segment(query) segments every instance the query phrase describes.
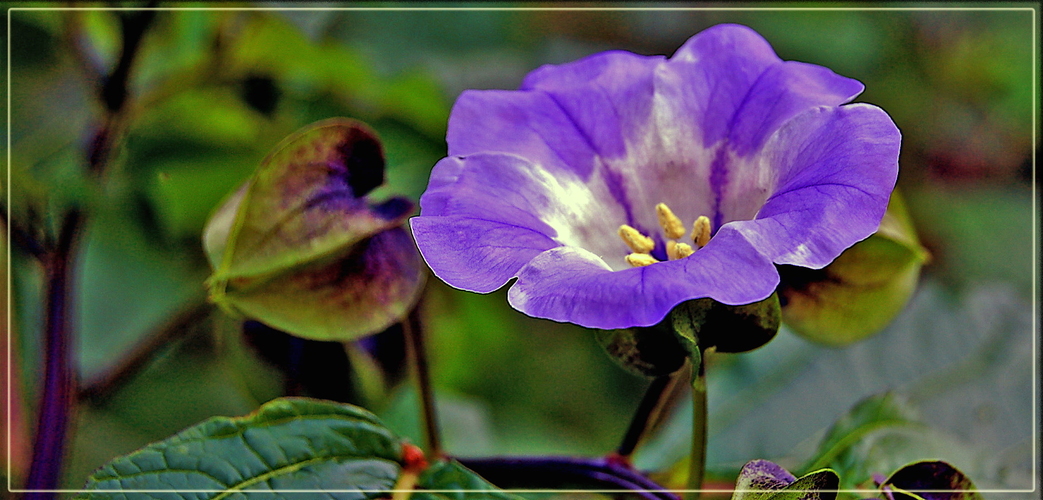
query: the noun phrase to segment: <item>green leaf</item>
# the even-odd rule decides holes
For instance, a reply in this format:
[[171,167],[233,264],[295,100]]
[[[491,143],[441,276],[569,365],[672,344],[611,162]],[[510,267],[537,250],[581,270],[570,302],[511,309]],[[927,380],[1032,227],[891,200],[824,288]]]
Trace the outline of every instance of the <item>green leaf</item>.
[[968,477],[951,465],[943,461],[930,460],[911,463],[894,472],[890,477],[881,484],[881,491],[885,492],[890,490],[895,500],[905,500],[911,498],[921,498],[925,500],[983,500],[982,496]]
[[[93,474],[78,499],[87,500],[126,498],[130,490],[146,490],[167,494],[162,498],[195,499],[249,498],[248,493],[276,493],[287,490],[310,491],[334,498],[354,499],[388,497],[404,471],[416,465],[407,456],[407,447],[420,452],[387,429],[369,412],[354,406],[307,398],[280,398],[267,403],[250,415],[238,418],[215,417],[164,440],[112,461]],[[500,490],[455,461],[441,461],[421,471],[412,497],[433,500],[505,500],[519,498]]]
[[779,289],[783,321],[802,337],[831,346],[842,346],[865,338],[883,329],[905,306],[916,287],[920,269],[930,256],[920,244],[901,195],[897,191],[892,194],[890,203],[877,233],[849,248],[823,270],[813,270],[790,266],[779,266],[782,283]]
[[[416,486],[417,490],[410,498],[416,500],[500,500],[517,499],[521,498],[498,489],[467,468],[455,461],[449,461],[435,464],[424,471],[421,475]],[[431,492],[426,492],[421,490],[436,490]]]
[[361,408],[322,401],[299,398],[284,398],[267,403],[250,416],[237,418],[215,417],[171,437],[114,460],[97,471],[89,478],[80,499],[124,498],[123,490],[155,490],[172,492],[174,498],[217,499],[230,497],[245,498],[244,491],[260,492],[292,489],[303,490],[327,490],[333,498],[372,498],[393,487],[401,469],[402,443],[372,415]]
[[766,460],[754,460],[747,463],[742,469],[739,474],[732,500],[831,500],[836,497],[839,481],[838,475],[833,470],[823,469],[810,473],[798,479],[779,465]]
[[212,216],[203,234],[204,246],[214,272],[207,282],[212,300],[231,313],[245,315],[292,334],[316,340],[350,340],[382,330],[402,317],[419,295],[425,277],[423,264],[413,242],[401,225],[412,210],[412,202],[398,197],[371,206],[365,196],[384,181],[383,149],[372,131],[361,123],[346,119],[330,119],[308,126],[286,139],[264,160],[253,177],[230,196]]
[[836,498],[840,479],[836,472],[829,469],[823,469],[808,474],[798,479],[779,492],[772,494],[766,500],[831,500]]
[[915,413],[906,403],[893,393],[888,392],[866,398],[857,404],[844,416],[835,422],[821,442],[815,458],[800,470],[812,470],[827,466],[837,468],[843,471],[851,466],[853,461],[857,461],[858,457],[852,456],[852,448],[869,434],[882,428],[895,427],[918,427],[922,426],[916,419]]

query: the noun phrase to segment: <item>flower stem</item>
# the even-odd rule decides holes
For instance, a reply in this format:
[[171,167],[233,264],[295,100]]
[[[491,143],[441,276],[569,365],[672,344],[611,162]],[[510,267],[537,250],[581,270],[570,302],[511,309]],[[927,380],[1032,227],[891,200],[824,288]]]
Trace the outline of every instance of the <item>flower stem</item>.
[[406,338],[408,356],[412,360],[421,401],[427,456],[428,462],[434,462],[442,457],[442,446],[433,391],[427,359],[420,313],[420,304],[418,303],[402,323],[403,333]]
[[700,495],[699,491],[702,487],[704,474],[707,444],[707,389],[705,373],[705,352],[692,382],[693,417],[692,430],[692,445],[690,459],[689,475],[687,487],[689,491],[685,496],[685,500],[697,500]]
[[664,395],[671,382],[671,375],[657,377],[652,380],[638,406],[621,443],[617,449],[615,459],[621,460],[625,463],[629,463],[629,458],[632,454],[651,423],[654,413],[664,400]]

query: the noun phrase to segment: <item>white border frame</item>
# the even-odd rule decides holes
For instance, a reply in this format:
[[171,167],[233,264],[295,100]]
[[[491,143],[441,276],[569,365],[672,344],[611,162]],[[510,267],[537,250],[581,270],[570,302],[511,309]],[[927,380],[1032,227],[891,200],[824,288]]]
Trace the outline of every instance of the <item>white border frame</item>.
[[[1039,12],[1036,7],[152,7],[8,7],[7,12],[7,37],[6,127],[7,135],[6,168],[6,205],[10,208],[12,147],[11,140],[11,16],[14,11],[301,11],[733,11],[737,12],[748,11],[1024,11],[1032,13],[1032,52],[1035,65],[1032,72],[1032,205],[1035,218],[1032,227],[1032,258],[1033,378],[1032,383],[1034,402],[1032,412],[1033,427],[1032,444],[1033,466],[1032,489],[978,489],[978,493],[1036,493],[1040,488],[1038,479],[1039,453],[1039,373],[1040,351],[1037,341],[1039,337],[1039,298],[1038,294],[1039,274],[1039,210],[1037,194],[1036,155],[1038,144],[1039,80]],[[5,410],[6,423],[5,434],[7,489],[8,493],[82,493],[88,491],[63,489],[45,490],[12,489],[12,453],[11,449],[12,423],[12,343],[11,338],[12,306],[11,240],[10,209],[5,223],[7,243],[7,311],[6,340],[7,344]],[[256,493],[323,493],[374,492],[407,493],[414,490],[256,490],[88,490],[95,493],[210,493],[227,492]],[[633,493],[633,490],[569,490],[543,489],[523,490],[502,490],[513,493]],[[761,490],[711,489],[689,490],[685,489],[669,490],[649,490],[651,492],[690,493],[729,493]],[[843,489],[837,493],[853,493],[863,495],[876,495],[879,490]],[[423,490],[430,493],[449,492],[485,492],[489,490]],[[937,492],[963,492],[967,490],[931,490]]]

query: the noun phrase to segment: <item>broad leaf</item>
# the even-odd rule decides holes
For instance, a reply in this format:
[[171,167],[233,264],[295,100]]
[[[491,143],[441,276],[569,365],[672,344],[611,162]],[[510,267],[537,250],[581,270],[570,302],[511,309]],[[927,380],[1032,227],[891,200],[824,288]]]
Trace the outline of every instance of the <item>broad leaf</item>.
[[[353,499],[389,497],[404,469],[412,466],[405,449],[411,447],[384,427],[372,414],[358,407],[304,398],[281,398],[268,403],[249,416],[237,418],[215,417],[169,438],[114,460],[97,471],[90,477],[79,499],[88,500],[126,498],[130,491],[162,493],[165,499],[196,499],[248,498],[258,493],[277,494],[293,489],[296,494],[321,494],[324,498]],[[498,489],[455,461],[441,461],[420,472],[414,497],[443,500],[481,499],[502,500],[517,498]]]
[[268,492],[282,490],[326,490],[334,498],[372,498],[393,487],[401,468],[402,443],[371,414],[357,407],[301,398],[285,398],[267,403],[253,414],[238,418],[215,417],[169,438],[114,460],[97,471],[88,479],[82,499],[124,498],[126,489],[171,492],[173,498],[214,499],[232,496],[245,498],[242,491]]
[[903,309],[916,287],[921,266],[928,260],[928,254],[920,244],[900,193],[895,191],[877,233],[849,248],[824,269],[814,270],[790,266],[780,266],[781,284],[779,290],[782,307],[783,321],[797,333],[805,338],[828,345],[841,346],[860,340],[881,330]]

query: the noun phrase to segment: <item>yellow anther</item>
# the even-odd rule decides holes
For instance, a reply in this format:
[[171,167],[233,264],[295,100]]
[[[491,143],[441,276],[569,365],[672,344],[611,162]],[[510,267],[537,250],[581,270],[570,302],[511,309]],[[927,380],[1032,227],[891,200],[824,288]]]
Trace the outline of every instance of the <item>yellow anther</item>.
[[699,249],[707,245],[710,239],[710,220],[705,216],[699,216],[694,223],[693,228],[692,238]]
[[685,230],[682,221],[670,210],[668,206],[663,203],[659,203],[655,207],[660,225],[663,229],[665,234],[668,238],[677,239],[685,235]]
[[618,233],[625,243],[633,252],[641,254],[648,254],[654,247],[654,240],[643,235],[631,226],[625,224],[620,226]]
[[657,259],[645,253],[631,253],[625,257],[626,262],[633,267],[641,267],[650,265],[659,262]]
[[674,245],[674,249],[672,254],[670,258],[674,260],[686,258],[694,253],[694,250],[689,244],[679,242]]

